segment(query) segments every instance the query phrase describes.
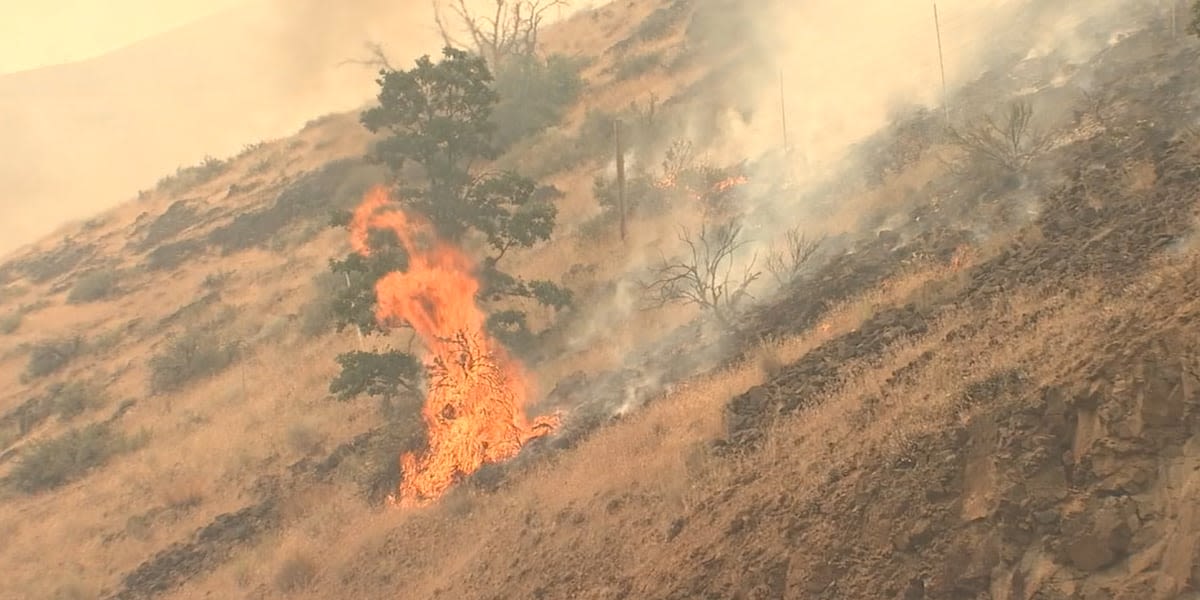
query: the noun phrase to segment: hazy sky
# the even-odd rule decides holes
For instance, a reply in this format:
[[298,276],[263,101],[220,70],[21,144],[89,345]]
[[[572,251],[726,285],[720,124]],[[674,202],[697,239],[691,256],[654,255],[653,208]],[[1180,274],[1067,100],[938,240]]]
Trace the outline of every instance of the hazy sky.
[[0,69],[1,74],[90,58],[179,26],[243,2],[243,0],[40,0],[0,0]]

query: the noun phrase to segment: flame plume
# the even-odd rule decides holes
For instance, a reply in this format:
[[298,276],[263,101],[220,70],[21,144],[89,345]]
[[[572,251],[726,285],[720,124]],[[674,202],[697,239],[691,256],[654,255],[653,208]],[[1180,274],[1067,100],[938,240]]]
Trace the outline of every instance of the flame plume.
[[425,505],[441,496],[455,481],[487,464],[513,458],[527,442],[552,432],[559,422],[555,415],[528,419],[525,410],[532,382],[520,366],[484,331],[485,315],[474,301],[480,286],[474,275],[474,263],[458,248],[436,238],[425,221],[391,207],[387,188],[375,187],[356,210],[350,225],[352,250],[365,256],[369,255],[368,233],[375,228],[393,231],[410,256],[407,272],[390,272],[376,283],[377,319],[384,325],[410,324],[427,348],[428,393],[421,413],[428,430],[428,450],[420,456],[408,452],[400,457],[403,478],[396,493],[389,498],[392,504],[405,508]]

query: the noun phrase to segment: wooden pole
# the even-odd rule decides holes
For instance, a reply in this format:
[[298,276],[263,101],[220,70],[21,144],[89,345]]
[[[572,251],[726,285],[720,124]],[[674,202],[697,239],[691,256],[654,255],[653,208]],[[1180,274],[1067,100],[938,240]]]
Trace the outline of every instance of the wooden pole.
[[[358,346],[360,351],[364,351],[364,336],[361,327],[356,326],[355,330],[357,334]],[[348,289],[352,287],[348,272],[344,272],[345,281]]]
[[617,209],[619,213],[620,229],[620,237],[623,242],[626,238],[627,233],[626,224],[625,195],[625,175],[623,151],[621,141],[621,124],[620,120],[614,120],[613,126],[616,158],[617,178]]
[[784,150],[785,157],[790,155],[790,147],[788,135],[786,103],[786,97],[784,87],[784,77],[782,68],[779,73],[780,99],[781,119]]
[[943,97],[943,106],[944,114],[947,126],[949,126],[950,122],[948,106],[948,98],[945,73],[943,49],[940,31],[940,21],[935,1],[933,7],[936,37],[937,41]]
[[1178,28],[1177,24],[1178,10],[1178,0],[1171,0],[1171,30],[1173,39],[1177,37]]

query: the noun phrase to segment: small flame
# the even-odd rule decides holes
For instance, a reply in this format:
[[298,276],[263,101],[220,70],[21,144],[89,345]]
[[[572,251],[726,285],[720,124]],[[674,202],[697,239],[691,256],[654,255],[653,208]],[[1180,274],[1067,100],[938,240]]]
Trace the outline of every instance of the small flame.
[[717,194],[722,193],[734,187],[748,183],[748,178],[743,175],[732,176],[718,182],[712,186],[712,192]]
[[[428,394],[421,413],[428,430],[428,450],[423,454],[406,453],[399,458],[404,476],[395,495],[389,498],[391,504],[405,508],[425,505],[441,496],[460,478],[474,472],[487,463],[500,462],[515,456],[527,442],[550,433],[559,425],[557,415],[528,419],[525,410],[532,381],[522,369],[485,330],[485,316],[474,300],[481,286],[474,275],[474,263],[459,249],[435,237],[426,221],[387,206],[391,200],[385,187],[375,187],[356,210],[351,223],[351,248],[358,253],[369,256],[368,233],[373,229],[393,230],[410,256],[407,271],[389,273],[376,283],[377,318],[382,325],[410,324],[428,350]],[[420,232],[430,232],[427,248],[417,243],[415,235]]]

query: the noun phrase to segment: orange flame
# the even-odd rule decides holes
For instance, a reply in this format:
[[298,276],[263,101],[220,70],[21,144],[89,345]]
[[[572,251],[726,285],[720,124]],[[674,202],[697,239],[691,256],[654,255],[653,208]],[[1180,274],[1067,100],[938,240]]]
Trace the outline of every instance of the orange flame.
[[745,184],[748,182],[748,178],[743,175],[739,175],[724,179],[713,185],[712,190],[713,193],[722,193],[736,186]]
[[[551,433],[558,423],[556,415],[529,419],[524,412],[532,382],[524,372],[485,331],[485,315],[474,301],[480,284],[473,274],[474,264],[460,249],[435,237],[426,222],[395,209],[385,209],[391,200],[385,187],[373,188],[354,214],[351,224],[351,245],[354,251],[369,256],[368,233],[372,228],[393,230],[409,254],[408,271],[389,273],[376,283],[377,318],[382,325],[410,324],[423,342],[428,352],[428,394],[421,413],[428,429],[428,450],[421,456],[406,452],[400,459],[403,477],[396,494],[388,500],[401,507],[420,507],[438,498],[461,477],[474,472],[486,464],[513,458],[528,441]],[[429,232],[428,239],[417,240],[420,232]]]

